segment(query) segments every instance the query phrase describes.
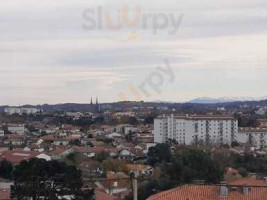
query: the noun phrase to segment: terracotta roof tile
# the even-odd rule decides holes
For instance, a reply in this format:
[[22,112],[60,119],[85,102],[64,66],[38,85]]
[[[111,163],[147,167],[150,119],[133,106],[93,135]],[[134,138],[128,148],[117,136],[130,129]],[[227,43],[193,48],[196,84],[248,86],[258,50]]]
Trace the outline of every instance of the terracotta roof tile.
[[2,190],[1,188],[0,193],[0,200],[9,200],[10,198],[10,191],[11,190],[7,189]]
[[95,196],[95,200],[115,200],[118,198],[112,195],[108,194],[107,194],[103,192],[98,192],[100,191],[96,192]]
[[229,191],[229,193],[227,197],[221,197],[220,194],[220,186],[216,185],[187,185],[183,186],[166,191],[153,195],[146,200],[222,200],[220,199],[227,200],[265,200],[267,196],[267,187],[250,187],[250,191],[246,195],[242,193],[242,187],[238,188],[239,189]]
[[39,155],[41,153],[39,152],[35,152],[19,151],[5,151],[7,152],[2,152],[4,153],[0,156],[0,160],[4,160],[4,159],[9,161],[9,162],[17,164],[18,163],[19,163],[24,160],[30,160],[30,159],[35,157]]

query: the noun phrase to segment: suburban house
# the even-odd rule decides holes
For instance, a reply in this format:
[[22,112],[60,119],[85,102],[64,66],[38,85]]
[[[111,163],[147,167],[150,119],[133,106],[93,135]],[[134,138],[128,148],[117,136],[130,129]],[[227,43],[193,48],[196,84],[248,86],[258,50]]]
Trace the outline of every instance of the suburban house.
[[107,178],[103,180],[95,182],[96,186],[99,188],[103,189],[106,193],[111,194],[117,194],[128,191],[128,190],[131,186],[131,181],[129,177],[129,176],[122,172],[116,172],[118,173],[112,172],[108,172],[107,174]]
[[150,165],[134,164],[127,164],[126,166],[130,172],[135,173],[136,176],[146,175],[147,176],[151,175],[153,172],[153,167],[149,166]]

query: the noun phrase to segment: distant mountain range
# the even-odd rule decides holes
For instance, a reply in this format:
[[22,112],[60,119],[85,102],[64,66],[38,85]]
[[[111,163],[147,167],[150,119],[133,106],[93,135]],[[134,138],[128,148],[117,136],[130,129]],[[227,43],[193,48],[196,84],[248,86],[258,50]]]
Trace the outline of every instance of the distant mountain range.
[[267,96],[258,98],[248,97],[225,97],[217,98],[203,97],[194,99],[187,102],[187,103],[204,104],[211,104],[224,103],[237,102],[254,101],[258,101],[267,100]]

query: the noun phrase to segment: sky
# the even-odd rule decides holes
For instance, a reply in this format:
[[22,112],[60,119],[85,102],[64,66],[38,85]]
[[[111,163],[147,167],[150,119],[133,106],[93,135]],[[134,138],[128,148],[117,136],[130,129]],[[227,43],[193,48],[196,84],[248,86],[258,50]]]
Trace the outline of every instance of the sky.
[[0,105],[49,104],[72,102],[77,103],[88,103],[92,97],[98,97],[99,102],[111,102],[125,100],[165,101],[182,102],[198,97],[259,97],[267,95],[265,87],[267,83],[267,0],[261,0],[156,0],[134,0],[100,0],[96,1],[82,0],[48,0],[44,1],[30,0],[10,0],[1,2],[0,17]]

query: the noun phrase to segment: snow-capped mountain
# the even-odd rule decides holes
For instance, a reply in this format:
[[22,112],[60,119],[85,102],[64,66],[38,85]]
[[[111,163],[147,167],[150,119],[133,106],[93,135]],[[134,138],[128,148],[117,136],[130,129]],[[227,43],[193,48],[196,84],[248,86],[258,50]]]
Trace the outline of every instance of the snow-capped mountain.
[[256,98],[250,97],[225,97],[217,98],[203,97],[194,99],[187,102],[187,103],[191,103],[206,104],[207,104],[224,103],[240,101],[256,101],[267,100],[267,96],[263,97]]

